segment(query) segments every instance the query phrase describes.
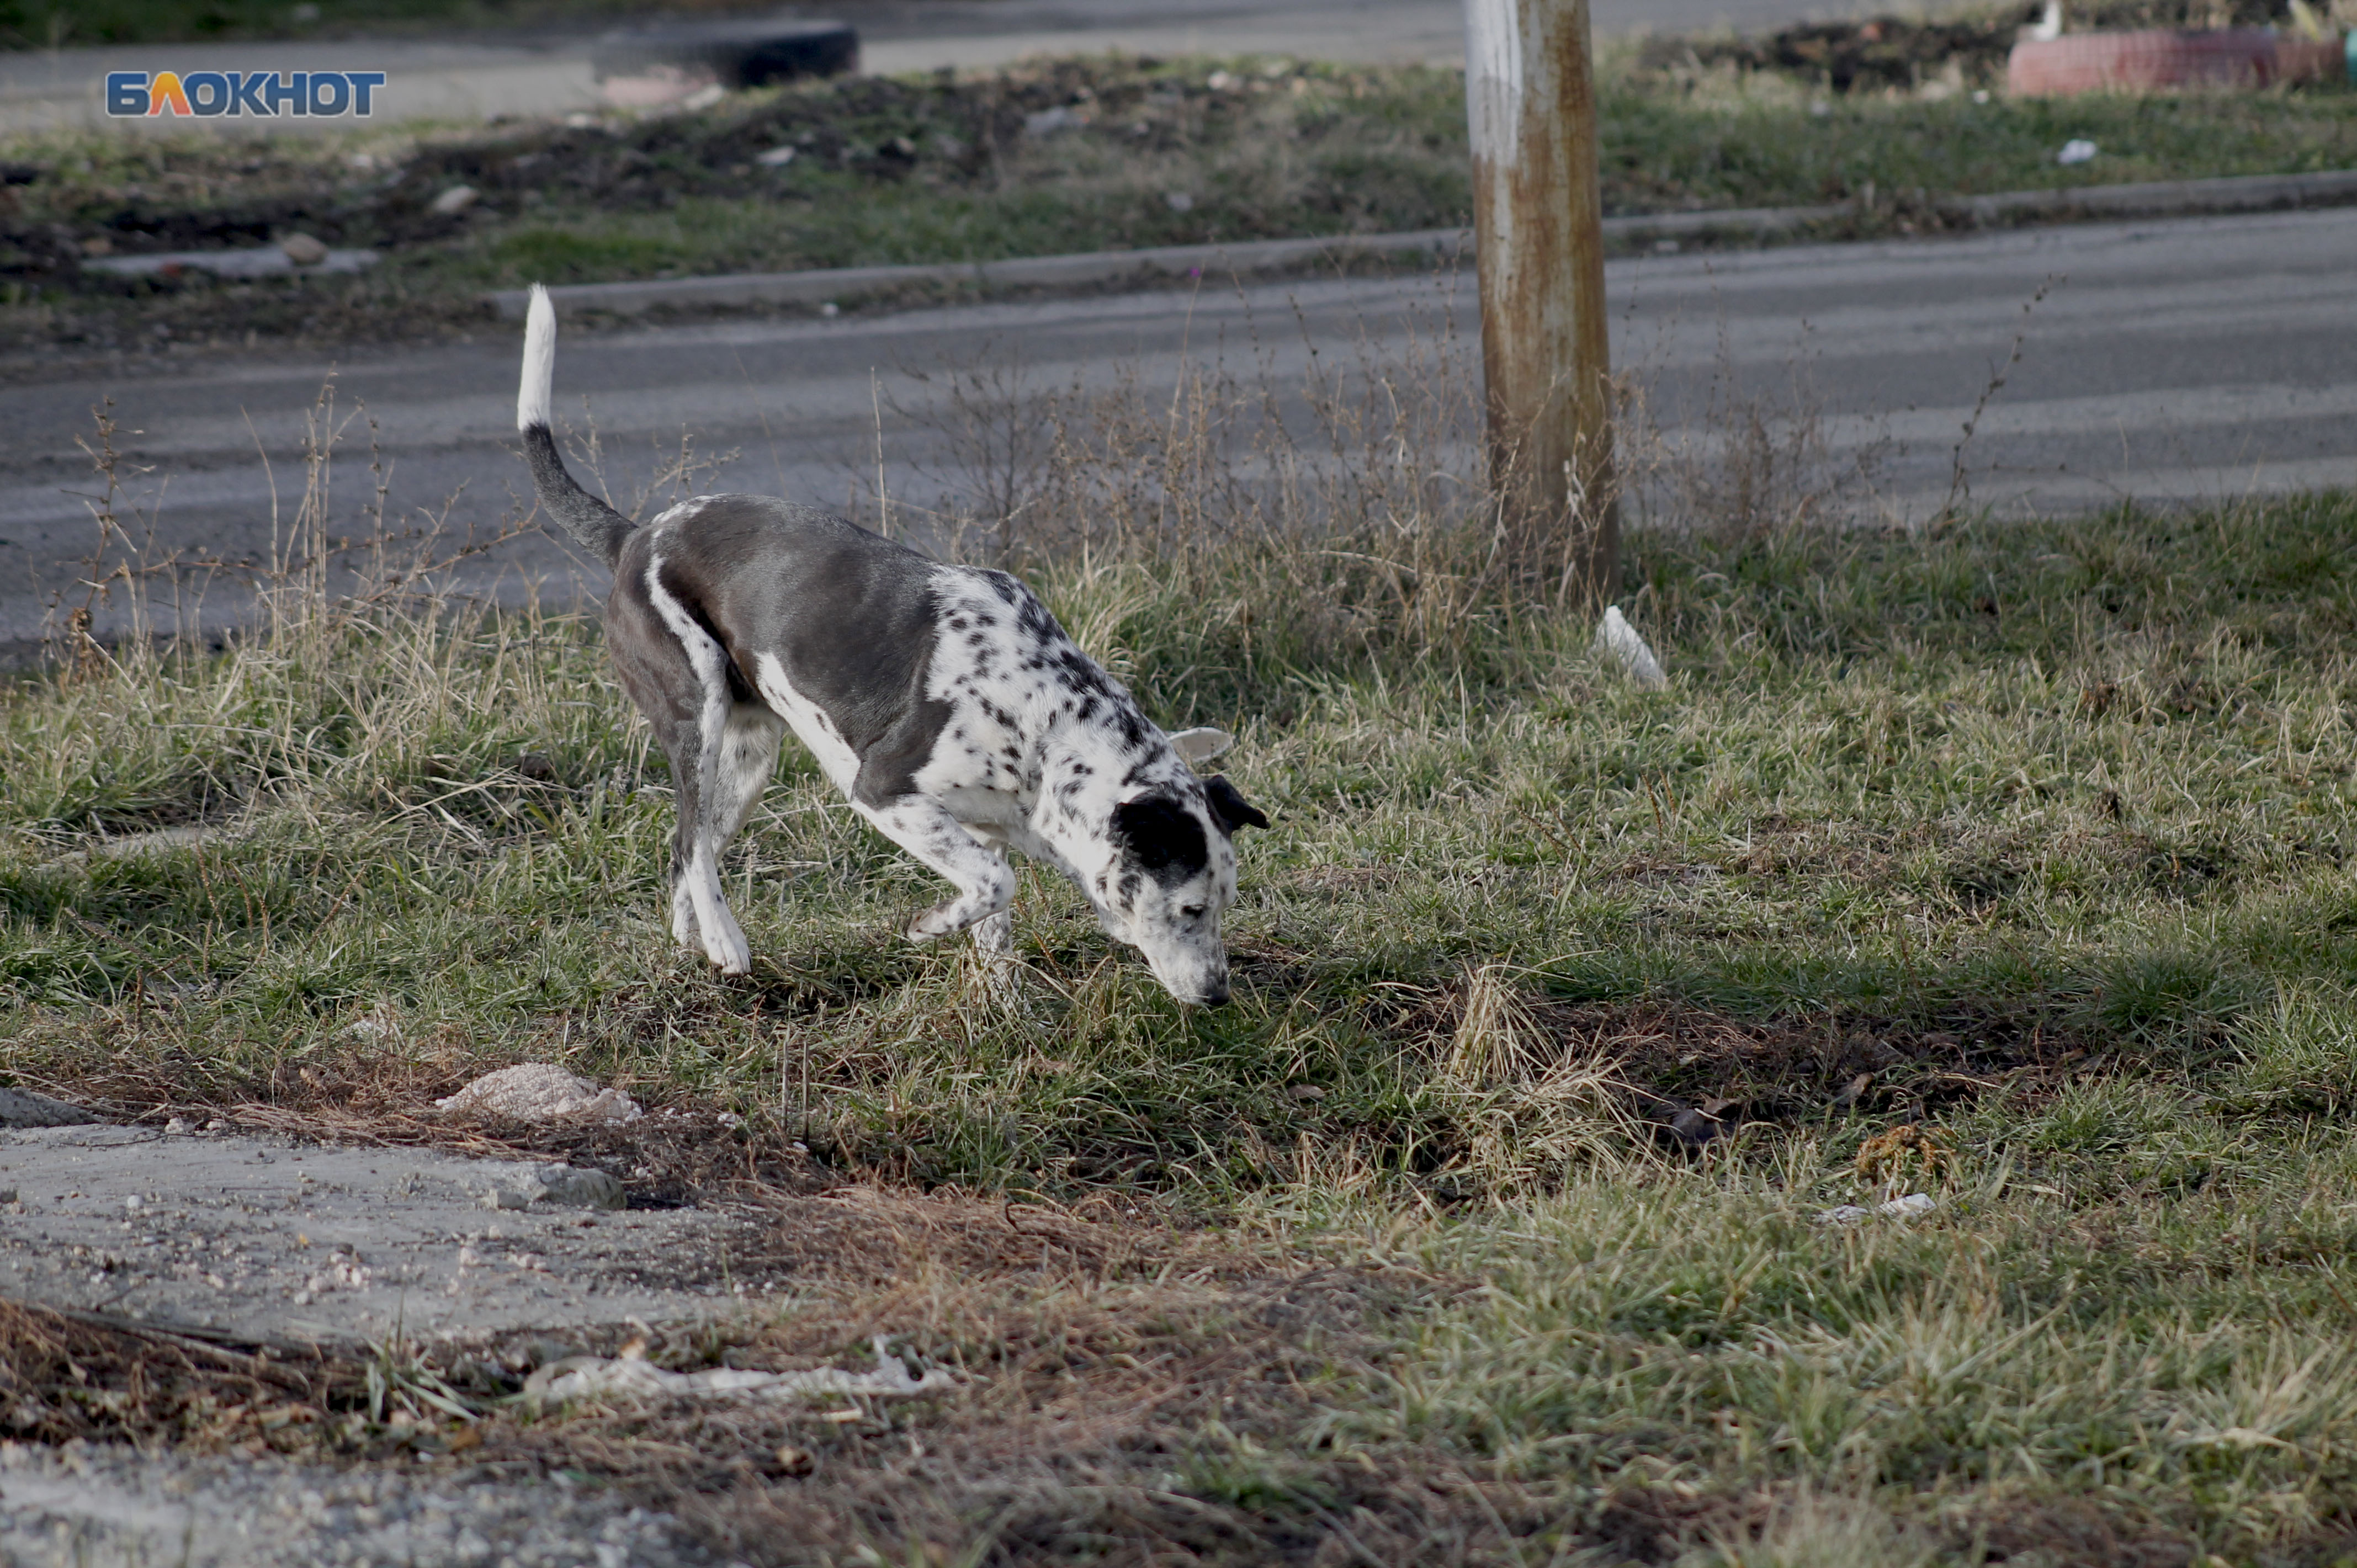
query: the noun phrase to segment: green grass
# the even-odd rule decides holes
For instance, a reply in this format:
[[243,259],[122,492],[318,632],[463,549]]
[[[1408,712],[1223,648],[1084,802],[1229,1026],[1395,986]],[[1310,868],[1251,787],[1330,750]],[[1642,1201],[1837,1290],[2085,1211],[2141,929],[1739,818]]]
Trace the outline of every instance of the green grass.
[[[748,1561],[924,1560],[925,1543],[1022,1559],[1179,1538],[1215,1562],[1296,1559],[1346,1533],[1380,1560],[1867,1563],[1962,1561],[2331,1563],[2351,1549],[2357,1440],[2351,1423],[2357,792],[2348,716],[2357,693],[2357,496],[2002,526],[1959,519],[1916,536],[1797,526],[1633,538],[1626,603],[1674,671],[1669,692],[1635,692],[1587,651],[1587,620],[1512,594],[1480,564],[1478,519],[1371,486],[1271,520],[1250,487],[1137,488],[1192,452],[1193,402],[1114,397],[1068,432],[1013,557],[1161,721],[1235,728],[1230,773],[1276,823],[1247,843],[1230,1008],[1181,1012],[1052,879],[1027,871],[1017,921],[1021,1005],[996,1003],[968,958],[889,934],[937,889],[792,755],[726,876],[759,959],[738,982],[673,950],[662,923],[667,782],[585,621],[558,615],[328,615],[293,601],[274,638],[17,686],[0,712],[0,1075],[131,1109],[399,1121],[486,1067],[551,1057],[651,1101],[737,1112],[750,1163],[800,1137],[839,1179],[1025,1198],[1116,1234],[1162,1215],[1195,1240],[1069,1274],[925,1262],[888,1285],[813,1285],[774,1323],[730,1330],[748,1353],[828,1354],[880,1327],[984,1376],[956,1400],[855,1432],[683,1427],[595,1412],[500,1428],[507,1443],[640,1486],[636,1441],[707,1455],[705,1527]],[[1921,1189],[1939,1200],[1928,1219],[1820,1225],[1824,1208]],[[809,1484],[726,1468],[791,1440],[823,1450]],[[200,821],[210,841],[94,855],[96,838]],[[1725,1130],[1695,1150],[1665,1131],[1692,1107]],[[1315,521],[1346,550],[1285,543]]]
[[[1148,63],[1100,59],[1033,63],[991,78],[856,81],[751,93],[700,114],[468,131],[382,130],[268,147],[71,137],[21,138],[0,153],[42,170],[0,225],[0,328],[20,341],[112,342],[149,314],[194,343],[262,333],[357,334],[462,330],[479,318],[480,291],[525,284],[990,259],[1113,248],[1451,227],[1470,220],[1462,79],[1457,71],[1206,60]],[[1825,232],[1866,236],[1941,228],[1940,199],[2018,188],[2357,167],[2357,96],[2342,89],[1980,103],[1943,80],[1920,91],[1833,92],[1802,77],[1773,71],[1653,70],[1625,50],[1607,60],[1599,105],[1605,205],[1610,214],[1848,202],[1854,211]],[[70,282],[61,247],[136,250],[257,243],[291,230],[386,252],[386,262],[365,278],[221,286],[193,274],[173,283]],[[1088,123],[1044,136],[1025,133],[1024,115],[1069,108]],[[460,184],[480,194],[463,218],[434,213],[433,199]],[[2072,138],[2098,144],[2094,161],[2064,168],[2054,154]],[[754,161],[780,145],[798,154],[782,168]]]

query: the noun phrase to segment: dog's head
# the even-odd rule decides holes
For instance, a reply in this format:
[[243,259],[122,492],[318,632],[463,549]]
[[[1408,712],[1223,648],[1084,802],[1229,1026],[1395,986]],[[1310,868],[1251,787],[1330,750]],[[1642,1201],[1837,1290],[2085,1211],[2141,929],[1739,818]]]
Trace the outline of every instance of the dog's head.
[[1140,951],[1159,982],[1180,1003],[1218,1006],[1229,996],[1228,962],[1220,930],[1221,915],[1235,897],[1238,868],[1232,835],[1245,824],[1265,828],[1269,822],[1222,775],[1199,779],[1186,775],[1151,787],[1114,807],[1107,834],[1110,857],[1091,879],[1092,902],[1106,932]]

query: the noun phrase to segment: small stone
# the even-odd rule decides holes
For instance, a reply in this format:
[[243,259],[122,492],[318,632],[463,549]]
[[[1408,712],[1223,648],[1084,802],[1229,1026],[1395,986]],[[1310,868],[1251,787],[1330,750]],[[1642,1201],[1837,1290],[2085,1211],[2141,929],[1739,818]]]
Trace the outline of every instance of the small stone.
[[563,1206],[619,1211],[626,1206],[625,1189],[619,1179],[604,1171],[558,1165],[541,1165],[536,1172],[544,1190],[543,1201]]
[[23,1128],[89,1124],[98,1122],[101,1118],[69,1103],[26,1091],[0,1089],[0,1127]]
[[328,247],[316,237],[300,231],[287,233],[277,242],[278,248],[292,263],[299,267],[315,266],[325,262],[329,254]]
[[785,166],[792,162],[798,155],[797,149],[791,145],[780,145],[758,154],[754,161],[760,166],[773,168]]
[[1184,191],[1172,191],[1165,194],[1164,199],[1167,207],[1173,212],[1182,214],[1191,211],[1195,204],[1194,199],[1191,194]]
[[481,1207],[495,1210],[523,1210],[535,1204],[613,1210],[626,1207],[626,1197],[621,1183],[608,1173],[559,1165],[540,1165],[500,1174],[478,1197]]
[[430,210],[440,215],[454,216],[468,209],[479,199],[479,193],[473,187],[459,185],[447,188],[436,196],[429,204]]

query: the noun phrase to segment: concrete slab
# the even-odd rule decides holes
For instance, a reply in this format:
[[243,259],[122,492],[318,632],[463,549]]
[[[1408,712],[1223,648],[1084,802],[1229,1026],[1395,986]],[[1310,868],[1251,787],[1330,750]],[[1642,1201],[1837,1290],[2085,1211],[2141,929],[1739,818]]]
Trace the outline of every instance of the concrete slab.
[[416,1149],[331,1147],[283,1138],[108,1126],[58,1126],[0,1131],[0,1296],[256,1338],[360,1345],[400,1333],[420,1339],[643,1319],[676,1321],[706,1315],[735,1297],[727,1260],[753,1222],[724,1209],[608,1210],[552,1200],[569,1195],[611,1199],[605,1183],[552,1181],[547,1167]]

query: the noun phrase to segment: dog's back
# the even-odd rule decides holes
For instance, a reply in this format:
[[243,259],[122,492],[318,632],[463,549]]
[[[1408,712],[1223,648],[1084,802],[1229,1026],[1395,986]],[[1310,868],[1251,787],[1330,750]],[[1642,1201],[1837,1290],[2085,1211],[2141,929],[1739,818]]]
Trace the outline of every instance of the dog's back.
[[728,655],[731,694],[737,701],[763,700],[802,733],[807,709],[823,716],[829,746],[838,746],[860,763],[852,779],[837,780],[866,804],[899,793],[920,759],[899,755],[909,746],[930,753],[947,708],[926,698],[924,685],[939,634],[939,563],[832,514],[777,499],[743,494],[697,497],[663,513],[628,540],[618,555],[615,599],[642,603],[667,630],[684,618]]

